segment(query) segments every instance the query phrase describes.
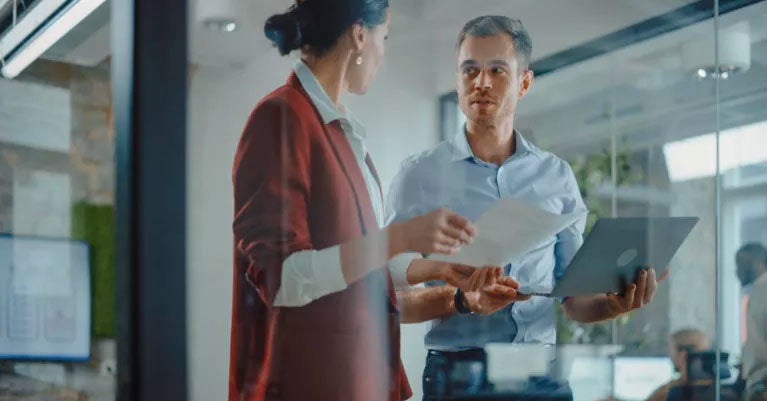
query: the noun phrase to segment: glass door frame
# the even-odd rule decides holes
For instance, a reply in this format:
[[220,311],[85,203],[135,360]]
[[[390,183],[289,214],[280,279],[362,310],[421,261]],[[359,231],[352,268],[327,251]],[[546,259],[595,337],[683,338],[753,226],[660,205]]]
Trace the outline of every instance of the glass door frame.
[[187,372],[186,261],[186,183],[187,35],[187,0],[113,0],[112,5],[112,82],[116,147],[116,283],[118,371],[117,376],[117,400],[134,400],[186,400],[188,396]]

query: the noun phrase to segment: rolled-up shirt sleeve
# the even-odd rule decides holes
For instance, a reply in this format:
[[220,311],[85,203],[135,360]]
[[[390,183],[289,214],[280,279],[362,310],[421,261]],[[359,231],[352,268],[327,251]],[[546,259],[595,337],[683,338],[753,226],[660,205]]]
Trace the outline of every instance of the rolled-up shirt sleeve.
[[[407,159],[403,164],[401,170],[395,177],[389,189],[386,205],[385,216],[385,223],[387,226],[397,222],[405,221],[420,214],[418,209],[417,186],[413,176],[409,172],[408,163]],[[389,269],[396,290],[406,289],[412,287],[407,279],[407,271],[410,264],[413,260],[422,257],[420,254],[408,252],[399,255],[391,260],[389,264]]]
[[566,269],[583,243],[583,235],[585,228],[588,211],[582,197],[576,180],[571,168],[565,161],[562,166],[565,181],[564,186],[565,190],[562,213],[564,214],[577,213],[582,215],[577,221],[557,234],[557,238],[555,248],[555,261],[554,278],[556,282],[563,276]]
[[412,287],[407,278],[407,272],[410,264],[413,260],[423,257],[419,254],[409,252],[398,255],[389,262],[389,268],[395,290],[400,290]]
[[343,274],[340,257],[340,245],[320,250],[309,250],[297,252],[289,256],[282,265],[282,273],[281,284],[274,301],[274,306],[289,307],[298,307],[306,305],[317,299],[330,294],[341,291],[348,287]]
[[421,214],[420,208],[421,204],[419,197],[420,192],[418,183],[413,171],[410,161],[406,160],[390,186],[387,198],[385,212],[385,225],[390,225],[397,222],[405,221]]

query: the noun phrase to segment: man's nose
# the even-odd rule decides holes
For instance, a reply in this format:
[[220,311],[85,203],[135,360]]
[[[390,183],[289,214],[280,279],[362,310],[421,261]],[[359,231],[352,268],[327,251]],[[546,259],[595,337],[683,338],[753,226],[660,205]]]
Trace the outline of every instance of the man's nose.
[[490,77],[490,75],[484,70],[483,70],[478,73],[476,80],[476,85],[478,89],[488,89],[492,88],[492,83]]

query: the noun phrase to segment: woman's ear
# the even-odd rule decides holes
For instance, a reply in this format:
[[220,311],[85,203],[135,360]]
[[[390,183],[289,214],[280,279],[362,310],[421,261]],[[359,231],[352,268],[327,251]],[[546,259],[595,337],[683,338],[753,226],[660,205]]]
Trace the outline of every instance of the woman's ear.
[[352,43],[352,47],[354,51],[359,52],[364,48],[365,41],[367,37],[367,30],[359,21],[352,26],[350,30]]

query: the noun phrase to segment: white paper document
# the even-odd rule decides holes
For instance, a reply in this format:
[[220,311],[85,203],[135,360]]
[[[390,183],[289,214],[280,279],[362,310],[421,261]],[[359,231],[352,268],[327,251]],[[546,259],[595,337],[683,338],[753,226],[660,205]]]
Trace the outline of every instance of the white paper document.
[[428,257],[431,259],[479,267],[490,266],[504,266],[519,257],[545,243],[558,233],[574,223],[585,215],[586,211],[571,213],[562,215],[549,212],[523,202],[515,198],[507,197],[498,201],[475,222],[478,231],[478,235],[472,244],[466,245],[453,255],[432,254]]

